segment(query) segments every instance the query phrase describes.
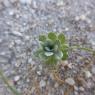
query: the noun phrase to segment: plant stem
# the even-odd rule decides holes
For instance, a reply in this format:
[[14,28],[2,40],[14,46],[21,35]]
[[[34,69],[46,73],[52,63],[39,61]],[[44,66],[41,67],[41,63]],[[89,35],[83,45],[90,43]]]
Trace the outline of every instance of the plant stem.
[[20,95],[20,93],[15,89],[17,88],[15,88],[9,84],[8,80],[3,74],[2,70],[0,70],[0,75],[2,79],[8,87],[14,94],[15,95]]
[[77,46],[72,46],[68,48],[71,49],[79,49],[91,52],[95,52],[95,50],[88,48]]

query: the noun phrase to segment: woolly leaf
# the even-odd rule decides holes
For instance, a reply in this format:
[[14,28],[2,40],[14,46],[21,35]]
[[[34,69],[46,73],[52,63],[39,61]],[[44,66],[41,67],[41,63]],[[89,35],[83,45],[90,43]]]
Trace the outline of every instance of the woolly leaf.
[[61,60],[64,55],[62,51],[57,51],[55,55],[55,56],[57,60]]
[[60,40],[61,44],[65,43],[65,37],[63,33],[62,33],[58,35],[58,39]]
[[46,40],[46,39],[45,35],[40,35],[39,37],[39,41],[45,42]]
[[48,35],[48,38],[54,41],[55,41],[57,37],[55,33],[54,32],[50,32]]
[[67,60],[68,56],[68,51],[66,50],[64,51],[62,51],[64,55],[63,54],[62,60]]
[[47,56],[51,56],[55,53],[51,52],[45,52],[45,55]]
[[67,50],[68,50],[68,45],[64,44],[62,46],[61,44],[61,49],[62,51]]

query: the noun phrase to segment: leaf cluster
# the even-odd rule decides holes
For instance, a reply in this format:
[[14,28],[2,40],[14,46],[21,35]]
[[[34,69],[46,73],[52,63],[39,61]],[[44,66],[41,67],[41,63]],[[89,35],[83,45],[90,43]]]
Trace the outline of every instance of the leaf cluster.
[[59,61],[62,60],[66,60],[68,57],[68,46],[66,42],[66,39],[63,33],[60,33],[58,36],[57,34],[53,32],[49,32],[48,35],[41,35],[39,36],[40,46],[36,53],[36,56],[40,58],[42,60],[46,62],[44,63],[51,64],[55,64]]

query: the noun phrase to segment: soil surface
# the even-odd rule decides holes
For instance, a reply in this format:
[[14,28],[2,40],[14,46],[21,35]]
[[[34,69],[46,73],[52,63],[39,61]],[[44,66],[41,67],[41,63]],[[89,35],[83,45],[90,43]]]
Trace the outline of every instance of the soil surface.
[[[14,85],[18,91],[22,93],[22,95],[95,95],[95,57],[89,52],[77,49],[77,50],[70,51],[68,60],[64,61],[66,62],[61,62],[61,64],[59,67],[59,72],[55,73],[53,72],[45,66],[39,61],[39,59],[34,60],[34,52],[38,47],[39,42],[38,41],[38,36],[41,34],[46,34],[52,31],[58,33],[64,33],[68,41],[69,45],[78,45],[86,47],[93,49],[95,49],[95,0],[0,0],[0,69],[2,69],[4,73],[4,75],[8,78],[10,83]],[[6,86],[2,79],[0,77],[0,95],[14,95]]]

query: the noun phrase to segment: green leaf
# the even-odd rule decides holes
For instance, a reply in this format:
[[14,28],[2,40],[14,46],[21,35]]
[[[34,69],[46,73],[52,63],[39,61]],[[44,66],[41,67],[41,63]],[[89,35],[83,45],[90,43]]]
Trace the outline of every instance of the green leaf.
[[63,51],[62,50],[63,54],[62,60],[67,60],[68,56],[68,51],[66,50],[67,51]]
[[9,83],[7,78],[3,75],[3,71],[1,69],[0,71],[0,78],[2,78],[2,79],[7,86],[14,94],[15,95],[20,95],[22,94],[18,92],[15,87],[14,87],[10,84]]
[[61,45],[59,40],[55,40],[55,44],[54,42],[55,46],[57,45],[59,49]]
[[61,46],[61,50],[63,51],[68,50],[68,45],[64,44],[62,45]]
[[43,51],[38,54],[38,55],[41,60],[46,60],[46,55],[45,57],[44,51]]
[[48,38],[54,41],[58,38],[57,37],[55,33],[54,32],[50,32],[48,35]]
[[39,37],[39,41],[45,42],[46,40],[46,36],[44,35],[40,35]]
[[51,56],[55,53],[51,52],[45,52],[45,55],[47,56]]
[[65,37],[63,33],[62,33],[58,35],[58,39],[60,40],[61,44],[65,43]]
[[57,51],[55,54],[55,56],[57,60],[61,60],[64,55],[62,51]]
[[38,50],[34,53],[35,57],[39,57],[39,54],[43,52],[43,51],[44,50],[40,49]]

